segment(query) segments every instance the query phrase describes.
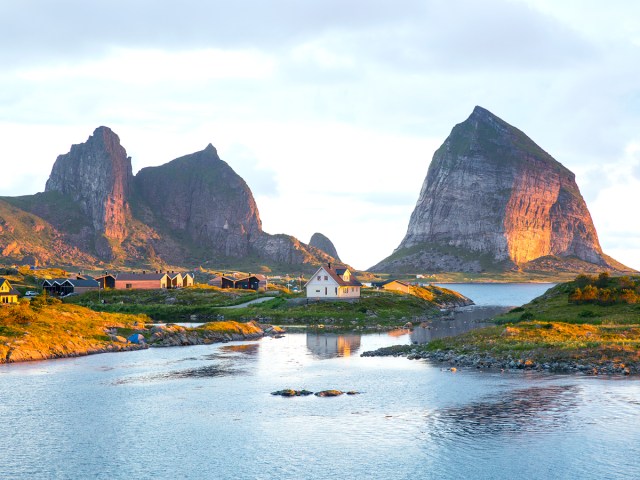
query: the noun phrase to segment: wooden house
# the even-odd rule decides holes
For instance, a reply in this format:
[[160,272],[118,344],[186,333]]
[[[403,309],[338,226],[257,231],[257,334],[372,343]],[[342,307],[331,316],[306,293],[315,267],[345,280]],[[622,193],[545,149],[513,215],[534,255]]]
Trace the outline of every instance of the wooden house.
[[169,276],[165,273],[147,273],[143,271],[142,273],[121,273],[116,276],[115,283],[115,289],[165,289],[170,287],[170,281]]
[[179,288],[183,287],[183,277],[181,273],[176,273],[172,271],[173,272],[171,272],[167,274],[169,281],[168,288]]
[[18,302],[19,292],[15,289],[12,286],[8,280],[4,278],[0,277],[0,304],[14,304]]
[[184,273],[182,277],[183,281],[182,287],[190,287],[194,285],[194,275],[191,273]]
[[87,276],[73,279],[69,278],[63,278],[44,280],[42,284],[42,288],[49,296],[63,296],[73,293],[80,294],[88,291],[99,290],[100,286],[99,282],[91,277]]
[[267,283],[267,277],[261,274],[243,275],[233,274],[235,275],[220,275],[215,277],[207,283],[210,285],[221,288],[250,289],[255,290],[266,289]]
[[100,288],[104,290],[105,289],[115,289],[116,277],[113,275],[105,273],[105,274],[95,279],[100,284]]
[[334,267],[330,264],[320,267],[305,285],[307,298],[330,299],[351,299],[360,298],[361,283],[357,281],[350,270],[343,266]]
[[389,280],[382,283],[381,286],[382,289],[392,291],[399,291],[405,293],[410,293],[410,285],[405,282],[397,280]]

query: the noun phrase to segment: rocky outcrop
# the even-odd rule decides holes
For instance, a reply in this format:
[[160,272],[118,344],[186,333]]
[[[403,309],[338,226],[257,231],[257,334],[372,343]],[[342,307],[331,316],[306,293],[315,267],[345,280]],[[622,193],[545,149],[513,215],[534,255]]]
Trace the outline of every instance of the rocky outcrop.
[[161,225],[172,232],[183,233],[194,243],[208,249],[213,253],[231,257],[247,256],[251,240],[261,234],[262,229],[257,206],[251,191],[243,179],[234,172],[228,164],[220,159],[215,148],[210,144],[203,150],[174,160],[162,166],[142,169],[135,177],[136,190],[140,199],[151,207],[156,224]]
[[321,233],[314,233],[310,240],[309,245],[323,251],[324,252],[339,262],[341,261],[339,257],[336,249],[334,245],[329,238]]
[[102,126],[97,128],[85,143],[72,146],[69,153],[57,157],[45,188],[46,192],[58,192],[68,195],[79,204],[81,209],[89,218],[97,235],[96,249],[100,256],[108,258],[112,256],[110,241],[122,242],[127,234],[126,222],[129,215],[128,201],[133,177],[131,162],[117,135],[107,127]]
[[614,268],[603,253],[588,209],[576,183],[574,174],[550,156],[522,132],[481,107],[476,107],[470,117],[464,122],[455,126],[443,145],[435,152],[404,238],[394,254],[374,267],[372,271],[398,271],[417,270],[478,272],[485,270],[502,270],[525,267],[527,263],[543,257],[575,258],[602,268]]
[[291,236],[282,234],[271,235],[263,232],[260,236],[254,239],[251,244],[252,250],[259,257],[272,262],[284,264],[309,264],[326,263],[334,261],[332,257],[320,250],[306,244]]

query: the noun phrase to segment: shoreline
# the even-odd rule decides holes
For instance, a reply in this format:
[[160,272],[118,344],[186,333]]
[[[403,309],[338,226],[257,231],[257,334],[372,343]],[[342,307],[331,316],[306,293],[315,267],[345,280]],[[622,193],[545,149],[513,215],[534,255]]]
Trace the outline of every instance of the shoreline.
[[102,344],[92,344],[86,347],[74,346],[67,344],[50,344],[43,348],[20,348],[20,344],[11,346],[4,357],[0,357],[0,365],[80,357],[99,354],[143,350],[150,348],[159,348],[204,345],[234,341],[249,341],[256,340],[266,337],[274,337],[278,338],[286,332],[283,328],[266,325],[262,325],[252,321],[247,324],[238,324],[234,322],[227,322],[224,329],[209,328],[204,327],[188,328],[173,324],[163,325],[155,325],[136,328],[131,335],[140,335],[144,338],[137,343],[128,340],[119,334],[119,328],[115,327],[108,330],[109,341]]
[[376,350],[364,352],[359,356],[364,357],[382,357],[386,356],[405,357],[409,360],[426,360],[435,364],[446,364],[454,371],[460,368],[483,370],[518,371],[526,371],[581,374],[593,376],[604,375],[636,376],[640,374],[640,362],[619,362],[608,360],[598,362],[588,361],[581,362],[579,358],[570,360],[561,358],[537,359],[523,353],[518,359],[512,355],[502,358],[497,358],[485,353],[461,353],[451,349],[440,349],[429,351],[414,345],[398,345],[390,347],[383,347]]

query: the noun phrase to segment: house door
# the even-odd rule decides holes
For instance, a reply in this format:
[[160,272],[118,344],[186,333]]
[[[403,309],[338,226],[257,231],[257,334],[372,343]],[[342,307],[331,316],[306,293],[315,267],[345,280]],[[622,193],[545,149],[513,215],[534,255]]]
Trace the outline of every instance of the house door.
[[327,287],[325,287],[325,296],[327,296]]

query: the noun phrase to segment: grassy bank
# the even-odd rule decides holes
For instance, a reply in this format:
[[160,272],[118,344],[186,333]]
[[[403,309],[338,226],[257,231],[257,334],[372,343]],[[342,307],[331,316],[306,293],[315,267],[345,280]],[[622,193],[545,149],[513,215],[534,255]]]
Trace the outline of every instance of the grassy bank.
[[621,277],[611,278],[605,274],[598,276],[579,276],[572,281],[558,285],[532,301],[496,318],[496,326],[473,331],[457,336],[436,340],[421,346],[398,346],[378,353],[383,355],[396,354],[412,355],[416,358],[428,358],[465,366],[513,368],[529,368],[565,371],[582,371],[588,373],[640,373],[640,277]]
[[0,363],[84,355],[101,351],[121,349],[125,345],[113,345],[107,333],[110,328],[125,329],[133,329],[149,320],[147,316],[137,316],[99,313],[76,305],[65,305],[56,300],[51,299],[43,302],[24,302],[17,305],[5,305],[0,308]]
[[207,286],[200,286],[196,288],[190,288],[171,290],[108,290],[99,292],[94,291],[75,296],[68,297],[65,301],[90,308],[95,311],[116,313],[145,314],[157,321],[173,321],[188,320],[193,315],[203,318],[214,318],[218,316],[220,307],[237,305],[264,296],[252,290],[221,289]]
[[[254,322],[240,323],[231,321],[210,323],[194,329],[189,329],[178,326],[152,326],[150,317],[143,315],[137,315],[97,312],[81,306],[70,304],[64,304],[57,300],[41,296],[31,302],[25,301],[16,305],[4,305],[0,307],[0,363],[6,363],[78,356],[91,354],[144,348],[148,345],[155,346],[172,346],[205,344],[223,341],[259,338],[264,334],[262,327]],[[129,343],[126,338],[132,334],[139,334],[145,339],[143,344]],[[279,330],[273,330],[273,334],[278,334]]]
[[411,294],[372,290],[363,290],[361,298],[355,302],[334,301],[308,302],[303,294],[287,294],[281,291],[271,300],[245,307],[229,309],[224,307],[239,305],[254,299],[271,295],[244,290],[235,290],[212,288],[192,288],[176,290],[156,290],[150,291],[138,290],[93,292],[71,297],[64,300],[102,312],[144,314],[158,321],[188,321],[192,319],[199,321],[229,319],[241,321],[249,321],[257,318],[267,323],[300,323],[313,324],[324,323],[346,325],[395,324],[439,314],[440,309],[467,303],[468,299],[449,289],[431,286],[423,288],[411,287]]

